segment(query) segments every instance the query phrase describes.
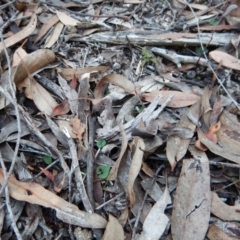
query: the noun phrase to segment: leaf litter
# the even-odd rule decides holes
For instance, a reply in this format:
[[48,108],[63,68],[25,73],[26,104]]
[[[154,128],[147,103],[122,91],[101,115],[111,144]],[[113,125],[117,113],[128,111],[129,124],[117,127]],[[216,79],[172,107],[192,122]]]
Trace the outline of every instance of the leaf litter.
[[0,7],[0,51],[1,55],[0,74],[1,78],[0,91],[0,155],[1,233],[3,239],[58,239],[160,239],[164,240],[217,239],[240,239],[239,211],[240,128],[239,117],[239,41],[235,30],[240,22],[239,13],[240,0],[232,2],[206,1],[147,1],[133,0],[105,2],[101,0],[85,1],[72,0],[36,1],[25,0],[8,2],[3,0]]

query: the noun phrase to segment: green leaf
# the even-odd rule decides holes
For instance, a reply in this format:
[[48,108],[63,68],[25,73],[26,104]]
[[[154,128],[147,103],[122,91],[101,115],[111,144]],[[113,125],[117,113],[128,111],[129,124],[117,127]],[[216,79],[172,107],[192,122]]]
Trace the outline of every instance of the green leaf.
[[198,56],[202,56],[205,51],[205,54],[208,53],[208,49],[204,47],[204,49],[203,49],[200,47],[199,46],[196,50],[196,55]]
[[106,141],[103,139],[98,139],[97,144],[97,145],[98,148],[102,148],[106,145]]
[[218,19],[214,18],[212,20],[211,18],[210,25],[215,26],[219,24],[219,23]]
[[48,165],[52,163],[52,158],[49,156],[43,156],[43,161]]
[[110,170],[111,167],[108,165],[101,165],[103,166],[99,166],[96,168],[96,172],[100,180],[101,179],[106,179],[108,177]]
[[110,92],[108,88],[104,93],[104,96],[106,96],[110,94]]

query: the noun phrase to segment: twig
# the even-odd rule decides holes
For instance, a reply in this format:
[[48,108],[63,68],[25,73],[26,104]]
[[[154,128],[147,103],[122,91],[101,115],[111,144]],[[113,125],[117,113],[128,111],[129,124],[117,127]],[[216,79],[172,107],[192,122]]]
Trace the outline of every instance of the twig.
[[[12,210],[10,203],[9,193],[8,186],[6,186],[5,188],[4,186],[5,192],[5,198],[6,204],[10,219],[11,219],[11,224],[15,234],[16,235],[17,239],[22,240],[22,237],[16,225],[16,224]],[[1,151],[0,152],[0,161],[2,168],[4,176],[4,183],[7,182],[8,182],[6,168],[4,162],[2,158]]]
[[165,167],[166,166],[162,165],[156,170],[153,180],[152,178],[152,181],[149,187],[145,193],[144,197],[142,201],[142,203],[138,210],[138,212],[135,222],[133,229],[132,236],[132,238],[130,239],[134,240],[135,238],[137,226],[140,219],[143,208],[145,204],[145,202],[149,193],[152,189],[158,175],[161,170],[161,169]]
[[89,131],[89,142],[87,158],[87,190],[88,196],[93,207],[94,209],[94,205],[93,188],[93,180],[94,164],[93,149],[94,145],[95,131],[95,126],[96,118],[90,115],[88,119],[88,123],[89,123],[88,127]]
[[12,1],[7,3],[1,6],[0,5],[0,10],[2,10],[7,7],[11,5],[17,1],[15,0]]
[[98,210],[102,208],[112,202],[124,195],[124,192],[123,192],[119,194],[107,201],[101,205],[96,208],[95,210]]
[[81,196],[83,203],[84,206],[87,211],[93,213],[93,208],[89,199],[86,192],[83,181],[81,173],[77,156],[76,151],[76,147],[72,139],[69,134],[67,129],[65,128],[63,131],[67,137],[70,150],[70,153],[72,158],[71,173],[70,175],[74,172],[77,188]]
[[89,14],[81,13],[74,11],[71,10],[66,8],[65,7],[50,3],[46,2],[44,2],[37,0],[37,2],[41,5],[45,5],[50,6],[64,10],[74,14],[77,15],[85,17],[91,17],[106,18],[106,17],[109,18],[118,18],[122,19],[126,21],[129,21],[130,20],[129,17],[125,16],[111,15],[99,15]]

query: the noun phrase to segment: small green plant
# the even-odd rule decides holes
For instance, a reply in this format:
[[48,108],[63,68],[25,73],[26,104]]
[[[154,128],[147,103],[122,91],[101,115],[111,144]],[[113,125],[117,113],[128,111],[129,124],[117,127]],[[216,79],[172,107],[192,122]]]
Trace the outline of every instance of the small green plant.
[[209,23],[211,24],[209,25],[216,26],[219,24],[219,20],[216,18],[212,18],[214,19],[211,19]]
[[198,56],[202,56],[204,52],[206,55],[208,53],[208,49],[204,47],[202,50],[202,47],[198,47],[196,50],[196,55]]
[[142,66],[144,66],[148,63],[153,62],[153,63],[157,63],[157,60],[152,53],[153,52],[148,51],[146,48],[142,48]]
[[96,172],[100,180],[101,179],[106,179],[108,177],[110,170],[111,167],[108,165],[101,165],[103,166],[99,166],[96,168]]
[[132,116],[136,117],[139,113],[140,113],[145,109],[142,107],[135,107],[132,111]]
[[52,163],[52,158],[49,156],[43,156],[43,161],[48,165]]
[[96,144],[99,149],[103,148],[106,144],[106,141],[103,139],[98,139],[97,142],[97,144]]

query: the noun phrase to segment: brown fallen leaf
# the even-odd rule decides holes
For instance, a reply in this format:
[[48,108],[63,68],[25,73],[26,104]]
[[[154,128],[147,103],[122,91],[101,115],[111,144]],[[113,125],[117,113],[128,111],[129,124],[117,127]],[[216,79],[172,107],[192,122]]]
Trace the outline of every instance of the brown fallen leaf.
[[94,90],[94,95],[96,99],[100,99],[104,97],[104,93],[109,83],[118,86],[122,88],[127,92],[131,94],[135,94],[135,88],[134,84],[125,77],[121,75],[117,74],[108,74],[101,79],[97,85]]
[[69,102],[68,104],[68,100],[66,97],[61,104],[59,104],[54,108],[52,113],[51,116],[52,117],[66,114],[70,111]]
[[95,67],[76,68],[60,69],[58,69],[59,74],[60,74],[67,80],[73,79],[72,78],[73,74],[74,75],[78,78],[80,78],[83,74],[88,73],[94,73],[102,72],[100,73],[107,71],[108,67],[104,66],[97,66]]
[[122,140],[121,144],[121,148],[120,153],[118,158],[115,162],[109,174],[109,180],[116,180],[116,179],[118,175],[118,169],[119,167],[124,154],[127,148],[128,141],[126,133],[124,130],[121,126],[120,124],[121,132],[121,140]]
[[218,141],[218,138],[216,132],[219,131],[219,130],[221,126],[221,122],[220,121],[218,122],[214,125],[209,128],[207,132],[205,132],[205,135],[207,138],[215,143],[219,142]]
[[52,113],[54,109],[58,104],[48,91],[39,84],[35,79],[31,78],[32,79],[28,78],[26,80],[27,82],[25,92],[24,92],[27,98],[32,99],[39,110],[45,114],[49,115],[49,117]]
[[74,73],[72,80],[70,84],[70,88],[72,89],[76,89],[77,83],[77,79]]
[[224,66],[228,68],[236,70],[240,70],[240,60],[238,58],[234,57],[231,55],[227,53],[220,51],[216,50],[209,52],[209,55],[212,59],[218,63],[222,62],[222,66]]
[[224,203],[218,196],[215,192],[211,192],[212,196],[211,211],[212,214],[225,221],[240,221],[240,204],[238,204],[234,206],[230,206]]
[[36,37],[34,43],[36,43],[47,33],[50,28],[56,24],[59,20],[59,18],[55,15],[50,18],[52,19],[50,19],[45,23],[43,24]]
[[173,208],[171,229],[173,240],[200,240],[204,239],[206,233],[208,228],[210,216],[211,195],[210,192],[210,182],[209,163],[206,154],[198,150],[194,147],[190,147],[189,149],[194,158],[190,159],[184,159],[182,168],[177,187],[176,194],[174,199]]
[[129,172],[128,185],[128,191],[130,204],[130,208],[132,208],[134,204],[135,200],[135,197],[133,189],[134,189],[134,184],[135,180],[137,177],[141,168],[144,152],[145,146],[144,141],[140,138],[138,137],[134,139],[137,141],[136,147],[132,160]]
[[76,115],[76,116],[70,119],[70,123],[72,126],[73,127],[72,130],[73,133],[76,134],[76,135],[78,139],[80,144],[82,145],[83,143],[83,135],[85,134],[86,130],[86,125],[80,121],[80,118],[79,120],[78,115]]
[[[36,183],[32,182],[22,182],[18,181],[15,177],[11,176],[8,182],[9,193],[11,197],[17,200],[39,205],[56,210],[56,216],[61,220],[66,223],[83,227],[88,228],[106,228],[107,221],[103,218],[97,214],[93,213],[93,214],[82,211],[78,209],[78,207],[68,202],[42,187],[42,186]],[[3,184],[4,182],[4,175],[2,169],[0,169],[0,183]]]
[[[26,38],[35,30],[37,23],[37,17],[35,13],[32,13],[32,15],[31,19],[26,27],[25,27],[20,31],[5,40],[4,41],[5,47],[7,48],[22,40]],[[0,53],[2,52],[3,48],[3,43],[0,43]]]
[[103,236],[102,240],[108,240],[112,239],[123,240],[125,239],[123,228],[120,224],[118,220],[114,217],[111,215],[109,215],[109,220],[107,224],[106,229]]
[[[173,171],[178,161],[179,161],[184,157],[186,153],[191,140],[192,139],[185,139],[181,138],[178,136],[170,136],[167,141],[167,147],[166,152],[169,163],[170,161],[172,171]],[[185,127],[189,128],[193,132],[194,132],[198,123],[200,116],[200,109],[201,101],[196,102],[193,106],[192,105],[186,114],[182,116],[177,126],[178,127]]]
[[77,26],[80,22],[77,20],[69,16],[65,13],[60,11],[56,11],[58,17],[61,22],[66,26]]
[[173,97],[167,106],[170,107],[175,108],[184,107],[192,105],[197,102],[200,98],[199,96],[191,93],[187,93],[176,91],[151,91],[153,92],[143,94],[141,98],[145,101],[151,102],[160,94],[162,97],[159,103],[159,105],[163,104],[167,99],[169,96],[173,95]]
[[212,224],[209,229],[207,234],[207,238],[210,240],[236,240],[239,238],[229,236],[229,235],[213,224]]
[[16,85],[18,86],[18,84],[19,84],[31,74],[41,68],[55,61],[55,55],[53,52],[53,51],[46,49],[41,49],[27,55],[18,65],[18,66],[13,69],[14,75],[13,74],[13,79]]
[[47,37],[44,47],[45,48],[51,48],[58,40],[63,29],[64,25],[60,22],[58,22],[54,28],[54,29],[51,34]]

